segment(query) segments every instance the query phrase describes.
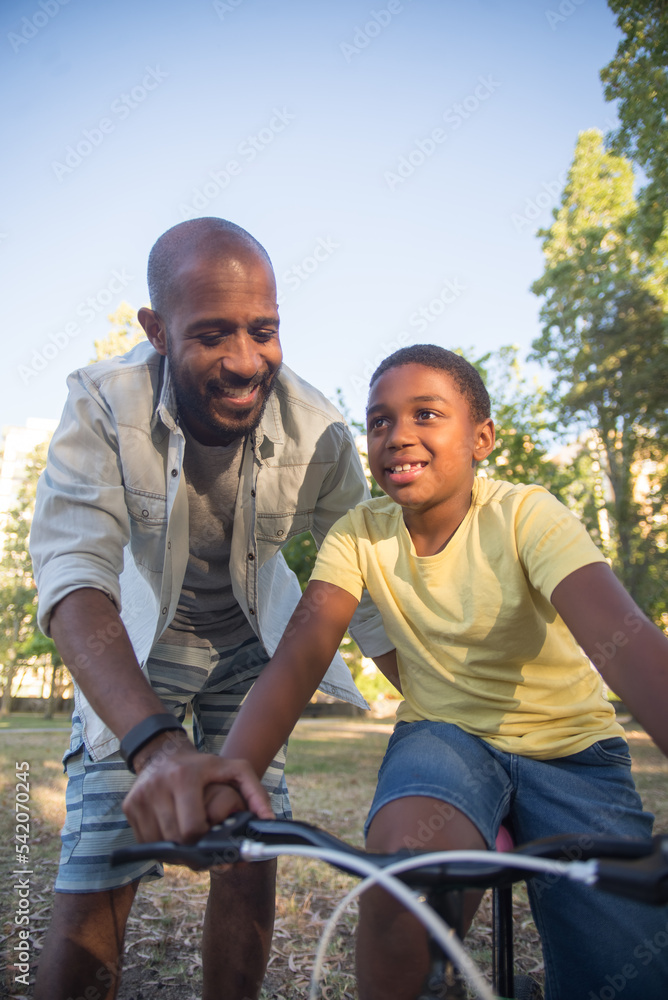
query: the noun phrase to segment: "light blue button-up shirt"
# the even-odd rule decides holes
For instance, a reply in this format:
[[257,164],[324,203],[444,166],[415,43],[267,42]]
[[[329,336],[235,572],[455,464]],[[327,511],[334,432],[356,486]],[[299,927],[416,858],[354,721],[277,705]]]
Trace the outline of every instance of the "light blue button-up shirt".
[[[105,591],[119,609],[142,670],[152,648],[175,614],[188,560],[188,506],[183,467],[185,440],[177,419],[175,398],[166,360],[145,341],[123,356],[79,369],[70,376],[68,401],[50,447],[47,468],[39,481],[30,546],[39,597],[39,625],[48,636],[51,609],[70,592],[87,586]],[[294,535],[310,529],[318,546],[333,523],[369,493],[351,432],[336,409],[316,390],[283,365],[259,426],[245,441],[234,521],[230,567],[234,595],[269,654],[273,653],[301,594],[297,578],[289,569],[279,549]],[[75,681],[103,649],[105,637],[91,633],[86,644],[91,653],[70,667],[74,678],[76,708],[83,721],[85,743],[95,760],[118,750],[118,740],[92,709]],[[365,655],[376,656],[392,649],[377,611],[365,595],[350,631]],[[338,653],[320,687],[323,691],[366,708],[347,667]]]

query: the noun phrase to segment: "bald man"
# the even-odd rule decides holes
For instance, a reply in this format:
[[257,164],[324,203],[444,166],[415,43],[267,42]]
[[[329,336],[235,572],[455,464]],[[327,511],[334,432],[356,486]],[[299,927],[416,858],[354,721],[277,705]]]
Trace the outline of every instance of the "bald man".
[[[39,488],[30,545],[39,593],[39,626],[54,640],[76,683],[71,747],[63,759],[68,776],[67,812],[52,920],[37,978],[35,1000],[110,1000],[117,995],[124,929],[139,881],[161,877],[160,865],[149,862],[110,868],[110,851],[137,840],[194,840],[236,806],[271,815],[266,800],[253,795],[243,764],[218,757],[239,705],[274,650],[301,593],[279,550],[291,536],[310,529],[318,545],[333,522],[368,493],[349,428],[325,398],[282,364],[274,273],[267,252],[248,232],[225,220],[208,218],[178,224],[158,239],[149,256],[148,281],[152,307],[138,311],[148,339],[124,356],[83,368],[70,376],[68,399]],[[203,930],[203,1000],[252,1000],[259,996],[274,924],[275,862],[265,862],[213,875]],[[392,676],[395,657],[374,606],[366,602],[352,631],[361,648]],[[291,815],[284,777],[285,747],[268,769],[263,783],[276,816]],[[330,668],[322,689],[354,703],[363,704],[340,657]],[[193,716],[194,747],[182,725],[189,706]]]

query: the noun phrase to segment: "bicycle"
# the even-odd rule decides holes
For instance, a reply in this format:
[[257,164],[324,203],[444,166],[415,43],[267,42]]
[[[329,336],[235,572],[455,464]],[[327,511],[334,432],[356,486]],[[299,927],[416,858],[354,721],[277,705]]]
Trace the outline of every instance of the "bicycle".
[[[480,1000],[533,1000],[541,995],[535,980],[513,974],[512,885],[540,873],[553,872],[626,897],[657,905],[668,903],[668,835],[657,835],[650,841],[587,837],[585,848],[579,835],[546,838],[501,852],[477,851],[420,852],[404,850],[391,854],[369,854],[310,824],[291,820],[262,820],[246,812],[234,814],[191,846],[167,842],[138,844],[113,852],[112,865],[131,860],[150,859],[202,868],[273,858],[290,854],[321,859],[348,874],[366,877],[338,904],[322,937],[314,966],[310,997],[315,998],[325,952],[333,926],[348,902],[375,881],[394,893],[425,924],[431,935],[431,966],[419,1000],[466,1000],[466,981]],[[461,895],[465,888],[494,889],[494,933],[492,949],[493,993],[459,940],[458,929],[461,925]],[[426,897],[426,903],[416,898],[415,891]],[[578,860],[562,859],[574,855]]]

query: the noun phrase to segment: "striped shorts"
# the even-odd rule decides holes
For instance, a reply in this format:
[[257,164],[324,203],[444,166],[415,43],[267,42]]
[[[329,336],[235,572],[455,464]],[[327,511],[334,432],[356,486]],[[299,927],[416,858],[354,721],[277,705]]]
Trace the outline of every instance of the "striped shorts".
[[[70,746],[62,761],[68,777],[66,800],[67,816],[61,835],[62,845],[60,864],[55,890],[62,892],[95,892],[120,887],[136,880],[152,880],[163,876],[162,864],[146,861],[111,867],[109,857],[112,851],[136,842],[133,833],[122,811],[122,803],[135,780],[118,753],[93,762],[84,744],[81,721],[75,713]],[[194,742],[198,750],[217,754],[222,746],[242,701],[269,658],[260,642],[254,637],[233,648],[183,647],[167,644],[155,644],[147,664],[151,685],[168,709],[183,723],[188,705],[192,706]],[[291,818],[291,812],[284,772],[287,743],[266,771],[263,781],[276,816]]]

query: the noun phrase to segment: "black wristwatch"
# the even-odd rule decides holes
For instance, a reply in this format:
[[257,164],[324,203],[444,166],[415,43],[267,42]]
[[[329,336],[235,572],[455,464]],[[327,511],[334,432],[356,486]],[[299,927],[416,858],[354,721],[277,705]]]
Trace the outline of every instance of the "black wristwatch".
[[138,752],[159,733],[174,730],[179,730],[185,733],[185,729],[174,716],[168,713],[150,715],[132,728],[123,738],[120,743],[120,753],[128,768],[132,773],[136,773],[133,764],[133,759]]

